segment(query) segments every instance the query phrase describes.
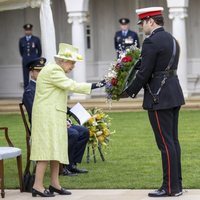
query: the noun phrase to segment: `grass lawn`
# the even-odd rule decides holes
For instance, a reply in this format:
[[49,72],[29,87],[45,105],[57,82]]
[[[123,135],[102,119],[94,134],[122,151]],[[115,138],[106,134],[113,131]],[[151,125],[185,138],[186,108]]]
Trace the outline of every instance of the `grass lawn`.
[[[101,188],[138,188],[158,188],[161,184],[162,177],[161,168],[161,161],[160,154],[155,143],[155,141],[148,119],[146,112],[127,112],[122,113],[108,113],[112,118],[112,129],[116,129],[116,133],[112,135],[110,145],[105,156],[106,162],[101,161],[98,151],[96,153],[97,159],[97,163],[93,162],[92,157],[89,165],[86,161],[86,154],[80,167],[87,168],[89,173],[76,176],[77,177],[60,176],[61,186],[68,188],[86,188],[90,189]],[[200,188],[200,135],[200,111],[181,111],[179,125],[179,136],[182,149],[182,160],[183,182],[184,188]],[[25,141],[25,131],[22,122],[21,116],[17,114],[10,114],[6,115],[0,115],[0,126],[5,126],[9,127],[9,134],[11,139],[16,146],[22,149],[23,153],[23,167],[25,167],[26,154]],[[16,163],[14,159],[5,160],[5,188],[18,188],[18,180]],[[45,185],[48,186],[49,182],[49,167],[45,177]],[[2,133],[0,136],[0,146],[2,143]]]

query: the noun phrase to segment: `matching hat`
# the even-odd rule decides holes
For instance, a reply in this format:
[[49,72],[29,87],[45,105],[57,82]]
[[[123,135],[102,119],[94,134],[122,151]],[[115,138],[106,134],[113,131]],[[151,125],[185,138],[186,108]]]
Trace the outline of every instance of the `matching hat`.
[[33,26],[32,24],[26,24],[23,26],[24,30],[32,30]]
[[57,58],[66,60],[75,61],[82,61],[83,59],[83,58],[78,52],[78,48],[75,47],[69,44],[64,43],[60,43],[59,46],[59,50],[57,55],[54,56]]
[[46,58],[42,57],[38,58],[36,58],[32,60],[28,63],[27,64],[26,66],[30,69],[28,70],[40,70],[44,67],[46,62]]
[[148,7],[146,8],[136,9],[136,13],[137,13],[139,19],[137,24],[140,24],[142,21],[144,19],[159,15],[162,15],[162,11],[164,10],[163,7]]
[[129,23],[131,21],[127,18],[121,18],[120,20],[119,18],[119,23],[123,25],[125,25]]

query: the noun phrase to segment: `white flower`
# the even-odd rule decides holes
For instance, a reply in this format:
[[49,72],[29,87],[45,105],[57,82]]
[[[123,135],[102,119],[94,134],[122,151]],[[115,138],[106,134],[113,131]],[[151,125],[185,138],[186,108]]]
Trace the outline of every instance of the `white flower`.
[[126,55],[126,52],[122,52],[119,56],[120,60],[121,61],[123,57],[127,56]]
[[92,124],[93,126],[97,126],[98,125],[96,121],[95,120]]
[[116,78],[117,76],[117,72],[113,70],[111,71],[109,71],[107,75],[107,77],[108,79],[112,78]]
[[98,136],[102,135],[103,132],[101,131],[97,131],[96,134]]

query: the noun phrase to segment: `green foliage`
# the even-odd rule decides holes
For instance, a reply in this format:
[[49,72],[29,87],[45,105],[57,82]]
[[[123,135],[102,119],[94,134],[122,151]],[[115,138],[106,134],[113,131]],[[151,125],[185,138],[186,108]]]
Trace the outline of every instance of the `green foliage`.
[[140,56],[140,49],[139,49],[134,45],[128,48],[127,48],[125,52],[121,52],[119,56],[119,58],[116,63],[112,64],[110,68],[109,69],[108,73],[105,77],[106,83],[105,90],[107,94],[107,98],[110,99],[115,100],[119,100],[124,89],[128,76],[133,69],[134,71],[135,64],[138,60]]
[[[68,188],[107,188],[132,188],[156,188],[160,187],[162,179],[162,171],[160,153],[157,148],[152,130],[151,129],[146,112],[126,112],[122,113],[109,113],[109,115],[112,119],[112,125],[111,129],[116,130],[116,133],[112,135],[105,156],[106,161],[104,163],[101,159],[97,149],[96,152],[97,163],[93,162],[92,150],[90,148],[90,164],[86,163],[86,154],[84,157],[82,163],[77,166],[80,168],[87,168],[89,173],[76,176],[77,177],[60,176],[61,186]],[[200,139],[199,135],[200,131],[199,121],[200,117],[200,111],[181,111],[179,121],[179,136],[182,149],[182,158],[183,184],[184,188],[200,188]],[[9,135],[16,147],[22,148],[23,156],[23,169],[25,166],[26,153],[25,146],[25,132],[20,115],[15,114],[11,115],[0,115],[0,126],[9,126]],[[16,162],[14,159],[5,160],[5,188],[18,188],[18,180]],[[50,173],[48,168],[45,178],[45,186],[49,186]],[[2,133],[0,136],[0,145],[2,145]]]

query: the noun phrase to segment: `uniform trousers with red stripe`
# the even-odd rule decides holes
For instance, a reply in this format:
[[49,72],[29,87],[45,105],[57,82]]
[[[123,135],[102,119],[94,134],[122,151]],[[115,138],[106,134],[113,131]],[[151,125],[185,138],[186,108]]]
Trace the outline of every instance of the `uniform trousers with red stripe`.
[[169,109],[152,111],[148,111],[149,119],[153,130],[155,135],[156,142],[158,147],[161,152],[162,161],[163,177],[162,189],[164,189],[169,194],[177,193],[178,192],[182,191],[182,186],[181,163],[181,151],[179,142],[178,137],[178,120],[180,107],[177,107]]

